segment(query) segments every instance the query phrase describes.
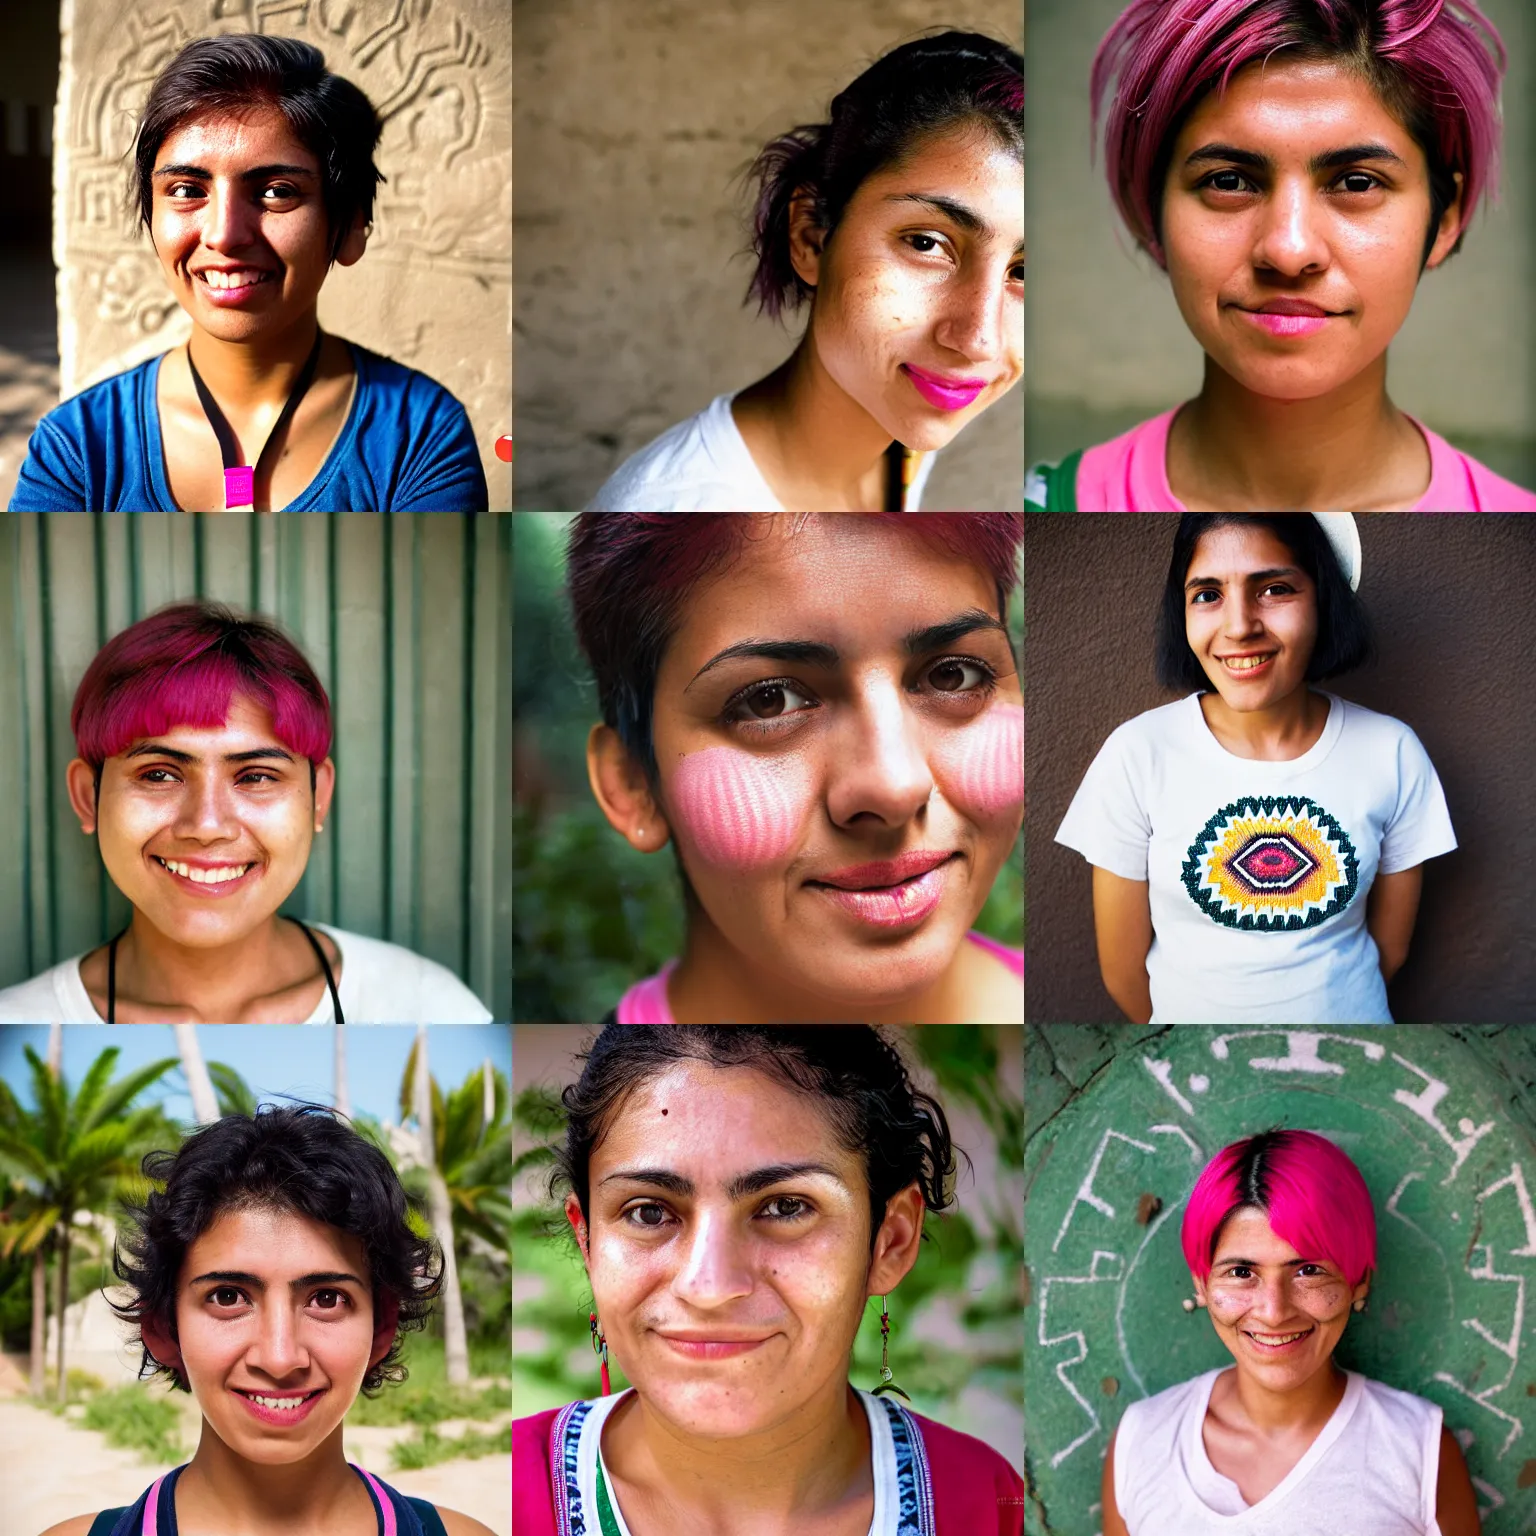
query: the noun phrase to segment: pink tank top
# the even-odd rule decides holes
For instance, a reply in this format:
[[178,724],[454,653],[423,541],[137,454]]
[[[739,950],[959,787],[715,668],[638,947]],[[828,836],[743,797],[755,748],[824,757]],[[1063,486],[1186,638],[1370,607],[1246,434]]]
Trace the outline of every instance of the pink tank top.
[[[666,963],[660,972],[630,987],[619,1002],[615,1017],[619,1024],[672,1024],[676,1022],[671,1013],[667,993],[668,980],[677,963],[675,959]],[[1000,958],[1016,974],[1023,977],[1025,966],[1023,950],[1010,947],[974,931],[966,935],[972,942]]]

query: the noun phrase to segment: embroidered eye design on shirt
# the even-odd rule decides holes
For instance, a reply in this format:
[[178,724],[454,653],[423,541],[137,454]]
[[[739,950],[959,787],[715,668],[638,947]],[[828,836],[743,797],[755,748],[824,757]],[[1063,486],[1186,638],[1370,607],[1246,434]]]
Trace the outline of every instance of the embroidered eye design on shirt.
[[1223,807],[1208,821],[1190,848],[1182,869],[1182,880],[1192,900],[1216,923],[1241,931],[1288,932],[1314,927],[1347,908],[1358,888],[1358,859],[1352,843],[1337,819],[1306,797],[1246,797]]

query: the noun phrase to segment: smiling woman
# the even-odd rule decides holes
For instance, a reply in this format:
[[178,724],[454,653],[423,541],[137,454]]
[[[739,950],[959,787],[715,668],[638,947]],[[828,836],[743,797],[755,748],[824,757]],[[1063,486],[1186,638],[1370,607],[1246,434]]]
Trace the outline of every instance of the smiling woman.
[[1392,404],[1386,389],[1388,347],[1407,319],[1421,280],[1458,251],[1482,198],[1497,188],[1503,43],[1473,0],[1210,0],[1132,0],[1103,41],[1092,69],[1093,110],[1104,122],[1106,167],[1116,207],[1132,236],[1168,276],[1181,316],[1206,356],[1199,396],[1107,442],[1032,472],[1026,502],[1044,510],[1120,511],[1321,510],[1536,511],[1536,496],[1496,475]]
[[603,720],[590,731],[586,755],[592,791],[613,829],[643,853],[674,843],[688,908],[684,955],[630,989],[615,1010],[618,1023],[1001,1023],[1023,1018],[1023,951],[971,931],[1017,839],[1023,816],[1023,711],[1018,669],[1005,616],[1017,580],[1023,514],[697,516],[585,514],[573,523],[567,567],[577,635],[596,676]]
[[395,944],[278,916],[278,908],[297,886],[331,809],[335,785],[329,697],[301,652],[275,625],[211,604],[186,602],[163,609],[116,635],[98,654],[80,682],[70,719],[80,753],[66,769],[70,800],[84,833],[95,836],[108,874],[135,908],[129,927],[106,944],[0,993],[0,1022],[489,1022],[489,1012],[452,972]]
[[980,34],[950,31],[893,49],[835,97],[828,122],[798,127],[764,147],[751,173],[759,189],[753,220],[756,271],[747,294],[773,319],[809,303],[810,319],[792,356],[768,376],[715,402],[631,456],[593,497],[590,510],[652,511],[914,510],[937,451],[1017,384],[1023,372],[1023,59],[1014,49]]
[[135,204],[171,292],[193,323],[188,343],[86,390],[45,416],[32,437],[10,510],[276,510],[485,511],[489,494],[466,412],[452,395],[429,377],[320,329],[318,293],[332,265],[354,266],[366,252],[377,184],[385,179],[372,161],[382,128],[374,107],[358,87],[327,71],[320,51],[293,39],[237,33],[190,42],[154,81],[135,143]]

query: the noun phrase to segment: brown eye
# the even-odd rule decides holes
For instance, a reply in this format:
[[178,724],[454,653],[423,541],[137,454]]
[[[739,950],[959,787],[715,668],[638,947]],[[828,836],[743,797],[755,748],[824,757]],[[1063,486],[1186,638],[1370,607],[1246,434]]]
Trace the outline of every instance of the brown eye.
[[752,695],[745,701],[752,714],[759,718],[774,718],[783,714],[786,708],[785,689],[782,685],[772,685]]

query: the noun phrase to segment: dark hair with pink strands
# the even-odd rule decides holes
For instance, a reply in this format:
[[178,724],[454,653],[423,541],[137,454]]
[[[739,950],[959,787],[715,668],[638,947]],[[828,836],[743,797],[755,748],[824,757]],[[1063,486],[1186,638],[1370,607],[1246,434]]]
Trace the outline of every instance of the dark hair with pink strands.
[[747,175],[757,186],[752,221],[756,268],[744,302],[753,300],[774,320],[799,307],[815,292],[795,271],[790,258],[790,213],[795,194],[803,189],[813,194],[816,225],[830,240],[859,186],[871,175],[910,156],[928,138],[972,123],[991,133],[1022,161],[1024,154],[1024,60],[1016,50],[983,34],[953,30],[902,44],[875,62],[832,100],[828,122],[796,126],[764,147]]
[[1472,0],[1132,0],[1099,46],[1090,75],[1094,133],[1103,116],[1106,169],[1115,203],[1133,237],[1162,266],[1167,265],[1161,242],[1161,201],[1174,143],[1189,114],[1212,89],[1225,90],[1235,72],[1255,62],[1335,61],[1357,71],[1424,152],[1429,168],[1431,215],[1422,261],[1427,263],[1444,213],[1456,200],[1455,172],[1462,175],[1461,229],[1464,233],[1485,190],[1495,197],[1501,135],[1499,91],[1507,60],[1500,34]]
[[204,729],[223,726],[235,695],[244,695],[271,714],[275,736],[287,748],[310,761],[311,770],[328,755],[331,743],[331,708],[326,691],[298,647],[267,619],[240,615],[222,604],[194,600],[164,607],[114,636],[94,657],[77,690],[70,718],[81,758],[95,770],[99,786],[102,764],[134,743],[184,725]]
[[1335,1143],[1315,1132],[1275,1129],[1232,1143],[1206,1165],[1190,1195],[1182,1222],[1182,1247],[1191,1274],[1202,1281],[1209,1275],[1220,1234],[1228,1219],[1240,1210],[1251,1207],[1264,1212],[1274,1233],[1304,1258],[1325,1260],[1334,1265],[1354,1288],[1376,1264],[1376,1225],[1370,1192],[1356,1164]]

